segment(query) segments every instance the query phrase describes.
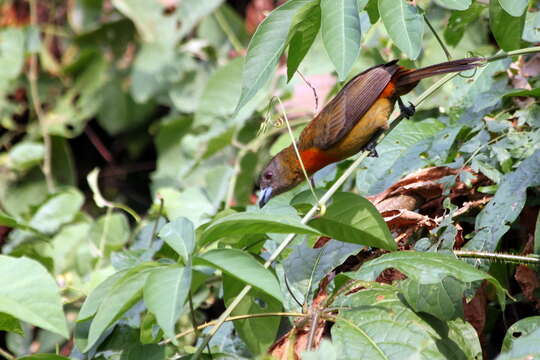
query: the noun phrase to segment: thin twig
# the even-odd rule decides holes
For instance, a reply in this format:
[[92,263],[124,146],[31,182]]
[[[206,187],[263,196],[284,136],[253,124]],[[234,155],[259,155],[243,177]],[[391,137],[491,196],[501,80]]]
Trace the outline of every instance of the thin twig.
[[302,79],[306,84],[309,88],[310,87],[313,93],[315,102],[315,109],[314,113],[317,113],[318,109],[319,100],[318,97],[317,92],[315,88],[304,76],[301,72],[297,70],[297,72]]
[[[250,319],[254,318],[271,317],[275,316],[286,317],[308,317],[309,315],[301,313],[295,312],[269,312],[271,313],[266,313],[250,314],[227,317],[225,320],[226,322],[240,320]],[[198,326],[197,325],[196,330],[198,331],[202,330],[210,326],[217,324],[218,320],[214,320]],[[194,332],[194,329],[189,329],[185,331],[176,335],[175,339],[181,338]],[[159,345],[164,345],[170,343],[173,339],[167,339],[160,342]]]
[[492,261],[502,262],[509,263],[530,264],[534,264],[536,265],[540,264],[540,258],[531,256],[499,253],[492,253],[488,252],[474,251],[454,250],[453,252],[457,257],[464,258],[484,259]]
[[[49,193],[55,192],[55,186],[52,174],[52,162],[51,158],[52,150],[52,146],[51,139],[48,133],[47,126],[45,120],[45,116],[42,110],[42,105],[39,96],[37,84],[38,72],[37,54],[32,53],[29,60],[29,71],[27,75],[30,88],[30,95],[32,100],[33,106],[39,125],[42,135],[45,149],[44,154],[42,169],[46,182]],[[30,21],[32,26],[38,29],[37,4],[37,0],[30,0]]]
[[158,215],[156,219],[155,220],[152,232],[151,241],[150,240],[151,244],[155,239],[157,235],[157,230],[159,222],[159,221],[162,215],[164,204],[164,199],[158,193],[158,198],[160,202],[160,204],[158,210]]
[[0,355],[4,357],[8,360],[16,360],[16,357],[0,347]]
[[452,57],[441,38],[438,35],[436,31],[430,22],[425,14],[423,16],[426,23],[431,31],[434,35],[437,41],[443,50],[446,56],[449,61],[453,58]]

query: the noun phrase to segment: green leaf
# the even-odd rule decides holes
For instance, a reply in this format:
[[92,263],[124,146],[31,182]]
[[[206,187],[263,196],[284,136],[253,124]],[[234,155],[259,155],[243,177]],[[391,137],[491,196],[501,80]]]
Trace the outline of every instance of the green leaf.
[[0,68],[4,69],[0,75],[0,94],[3,90],[3,83],[16,78],[21,72],[23,68],[25,56],[25,32],[24,28],[14,27],[8,27],[2,29],[0,32]]
[[30,168],[39,164],[43,160],[44,152],[44,145],[40,143],[34,142],[24,141],[18,143],[12,147],[8,154],[9,158],[9,163],[11,168],[20,171],[24,171]]
[[200,246],[204,246],[221,238],[236,235],[271,233],[291,233],[302,234],[321,235],[317,230],[309,226],[303,224],[297,220],[285,215],[274,215],[270,216],[264,213],[235,213],[216,220],[207,227],[202,234],[199,240]]
[[[246,344],[252,354],[257,355],[265,353],[271,345],[275,342],[281,320],[278,316],[270,316],[269,317],[255,318],[235,321],[234,326],[239,335]],[[252,289],[244,299],[242,300],[231,314],[233,316],[251,314],[261,314],[281,311],[282,307],[281,303],[268,294],[257,289]],[[225,275],[223,279],[223,299],[227,307],[241,291],[244,285],[233,277]]]
[[379,20],[380,16],[378,6],[378,0],[368,0],[366,7],[365,5],[365,10],[368,14],[370,21],[371,24],[374,24]]
[[282,303],[282,296],[278,281],[272,272],[267,269],[249,254],[237,249],[215,249],[207,252],[199,256],[194,259],[194,264],[201,263],[220,269],[226,273],[270,295]]
[[216,210],[202,190],[196,187],[190,187],[181,192],[171,188],[162,188],[158,190],[164,201],[164,210],[168,218],[173,219],[181,217],[185,217],[191,221],[194,225],[196,227],[205,222],[206,222],[209,217],[214,214]]
[[332,204],[327,209],[324,215],[310,221],[309,225],[317,229],[322,233],[340,241],[376,247],[388,250],[393,250],[397,249],[395,242],[384,220],[371,202],[361,196],[351,193],[338,193],[334,195]]
[[173,266],[161,267],[156,269],[150,273],[144,285],[143,294],[145,304],[149,310],[156,316],[157,322],[167,336],[173,339],[173,343],[177,343],[175,336],[175,325],[182,313],[184,307],[184,303],[187,298],[191,284],[191,267],[181,267],[173,264]]
[[0,312],[0,331],[12,332],[19,335],[24,336],[24,331],[18,319],[6,313],[4,313]]
[[90,326],[87,345],[83,352],[90,350],[105,331],[142,297],[142,289],[150,272],[156,265],[152,263],[145,263],[129,270],[113,283],[108,290],[97,308],[95,316]]
[[[496,360],[514,360],[531,359],[535,359],[540,357],[540,325],[527,334],[518,337],[512,340],[510,350],[501,354]],[[512,330],[512,326],[508,331],[509,332]],[[506,342],[506,336],[505,339]]]
[[159,237],[165,241],[170,246],[180,255],[185,263],[187,263],[193,252],[195,245],[195,239],[193,223],[188,219],[184,217],[180,217],[166,224],[159,232]]
[[489,7],[490,27],[497,43],[503,50],[508,51],[519,49],[521,45],[521,40],[525,23],[526,13],[518,17],[515,17],[507,13],[500,5],[499,1],[490,1]]
[[289,29],[295,14],[299,9],[313,0],[290,0],[277,8],[270,13],[258,27],[249,44],[244,68],[241,95],[235,112],[239,111],[266,83],[270,79],[279,59],[287,44],[287,40]]
[[121,270],[104,280],[88,295],[79,312],[77,320],[78,322],[82,322],[87,320],[94,316],[97,310],[102,303],[105,297],[113,287],[115,283],[127,273],[127,270]]
[[472,0],[436,0],[435,2],[439,5],[448,9],[455,10],[464,10],[468,9],[471,5]]
[[148,311],[144,316],[141,322],[140,333],[140,342],[143,344],[154,344],[159,342],[163,335],[163,331],[156,322],[156,318],[154,314]]
[[[509,230],[511,225],[517,218],[521,212],[527,198],[527,188],[540,185],[540,149],[537,149],[530,157],[524,160],[514,172],[508,174],[503,178],[495,195],[481,212],[476,216],[475,225],[476,234],[472,239],[467,242],[463,249],[490,252],[492,252],[496,250],[503,235]],[[487,264],[483,263],[481,267],[486,268]]]
[[84,199],[83,195],[76,188],[72,188],[55,194],[39,207],[39,208],[30,221],[29,225],[34,228],[43,233],[50,234],[55,233],[62,225],[71,221],[82,206]]
[[70,358],[53,354],[48,354],[42,353],[44,354],[33,354],[31,355],[18,358],[18,360],[70,360]]
[[319,31],[321,24],[321,8],[317,0],[306,5],[298,11],[294,18],[289,35],[289,47],[287,61],[287,72],[288,82],[293,77],[300,64],[311,47]]
[[483,4],[476,2],[466,10],[462,11],[453,11],[448,21],[448,25],[444,28],[444,38],[448,45],[455,46],[459,43],[468,27],[473,23],[479,18],[482,11],[485,7]]
[[126,217],[123,213],[113,213],[109,214],[106,214],[100,217],[92,226],[89,233],[89,236],[97,248],[101,249],[101,247],[109,251],[121,249],[127,242],[130,234],[128,221]]
[[0,255],[0,298],[0,312],[10,315],[18,319],[68,338],[69,337],[58,287],[55,281],[43,266],[36,261],[26,258],[16,258]]
[[360,269],[353,273],[347,273],[352,277],[359,280],[374,281],[382,271],[388,268],[395,268],[404,274],[410,279],[424,285],[435,284],[440,284],[445,278],[450,276],[464,283],[470,283],[484,279],[491,283],[497,289],[497,296],[500,304],[504,307],[504,301],[505,291],[497,280],[488,274],[475,268],[451,255],[439,253],[403,251],[399,251],[383,255],[373,260],[364,263]]
[[404,52],[413,60],[417,59],[422,48],[422,40],[424,29],[424,21],[420,12],[416,6],[412,6],[403,0],[379,0],[379,12],[383,23],[390,37],[400,50]]
[[215,127],[218,125],[230,126],[234,124],[240,124],[250,116],[259,102],[257,96],[245,107],[235,115],[235,107],[238,102],[242,88],[242,73],[244,66],[242,58],[236,58],[212,73],[204,87],[195,115],[194,126],[198,126],[202,125]]
[[523,40],[534,43],[540,42],[540,12],[536,11],[537,12],[526,12],[526,18],[523,35]]
[[540,88],[534,88],[536,89],[526,90],[513,90],[503,95],[506,97],[524,97],[528,96],[533,97],[540,97]]
[[400,282],[399,286],[408,304],[417,312],[424,312],[432,315],[443,321],[447,321],[455,319],[459,317],[463,317],[463,306],[462,302],[465,286],[462,282],[452,277],[446,277],[436,284],[422,284],[410,279],[406,279]]
[[528,0],[498,0],[499,3],[502,8],[509,14],[514,17],[520,17],[524,13],[526,9],[528,4]]
[[321,0],[321,27],[322,37],[326,50],[336,69],[340,81],[344,81],[351,69],[360,52],[361,31],[359,15],[356,0]]
[[284,271],[287,276],[287,281],[292,291],[297,290],[296,297],[299,301],[303,302],[306,295],[309,297],[308,290],[311,292],[315,291],[318,283],[333,269],[344,263],[348,257],[359,252],[362,246],[355,244],[350,244],[335,240],[331,240],[320,248],[313,248],[307,245],[306,241],[294,247],[291,253],[283,262]]
[[401,301],[398,291],[392,286],[374,283],[364,283],[362,289],[349,295],[336,298],[335,307],[349,310],[340,310],[335,323],[331,330],[333,343],[337,350],[337,359],[358,359],[358,354],[367,359],[402,359],[406,358],[437,359],[461,359],[465,360],[474,359],[478,352],[469,357],[471,350],[475,349],[481,353],[478,338],[471,326],[462,326],[463,322],[460,318],[455,322],[459,322],[455,327],[453,323],[443,323],[436,327],[417,314],[408,306]]
[[540,316],[531,316],[520,320],[516,322],[509,327],[507,331],[502,345],[501,352],[505,352],[510,351],[515,342],[520,338],[526,336],[540,328]]

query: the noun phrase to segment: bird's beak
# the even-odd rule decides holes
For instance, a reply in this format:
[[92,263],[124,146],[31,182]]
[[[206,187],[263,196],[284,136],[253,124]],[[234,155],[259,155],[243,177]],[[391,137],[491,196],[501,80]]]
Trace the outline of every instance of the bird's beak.
[[272,187],[267,187],[263,189],[262,188],[259,194],[259,200],[258,198],[259,203],[259,207],[261,208],[268,202],[271,197],[272,191],[273,190]]

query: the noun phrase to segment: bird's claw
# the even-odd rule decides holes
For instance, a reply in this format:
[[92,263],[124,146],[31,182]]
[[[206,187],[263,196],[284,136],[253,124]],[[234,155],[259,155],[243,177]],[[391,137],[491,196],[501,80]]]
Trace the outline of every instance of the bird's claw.
[[408,119],[414,115],[416,110],[414,104],[413,105],[410,101],[409,103],[409,106],[406,106],[401,99],[402,98],[398,98],[398,103],[401,114],[403,116]]

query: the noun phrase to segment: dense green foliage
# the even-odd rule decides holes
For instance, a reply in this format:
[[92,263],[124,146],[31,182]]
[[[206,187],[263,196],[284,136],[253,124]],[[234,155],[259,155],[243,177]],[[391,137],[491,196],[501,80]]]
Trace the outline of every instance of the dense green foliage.
[[[540,44],[540,4],[532,0],[302,0],[274,1],[174,0],[126,0],[24,1],[6,0],[0,4],[0,260],[0,356],[25,359],[145,359],[190,358],[244,358],[267,357],[318,359],[522,359],[540,357],[540,283],[537,262],[540,250],[540,59],[533,49],[513,58],[503,53]],[[401,121],[377,146],[378,158],[365,158],[336,192],[331,188],[353,161],[330,165],[314,176],[317,197],[331,196],[326,208],[313,216],[315,201],[306,183],[271,200],[262,210],[254,204],[256,175],[268,159],[292,141],[283,124],[283,108],[295,135],[348,79],[367,67],[397,58],[403,65],[420,67],[447,59],[431,25],[454,57],[500,55],[500,59],[456,77],[421,103],[414,118]],[[244,317],[215,328],[202,325],[223,315]],[[413,101],[438,79],[429,79],[404,98]],[[498,252],[532,256],[493,261]]]

